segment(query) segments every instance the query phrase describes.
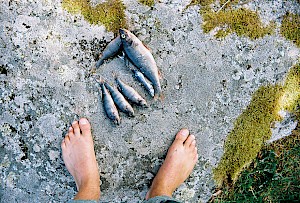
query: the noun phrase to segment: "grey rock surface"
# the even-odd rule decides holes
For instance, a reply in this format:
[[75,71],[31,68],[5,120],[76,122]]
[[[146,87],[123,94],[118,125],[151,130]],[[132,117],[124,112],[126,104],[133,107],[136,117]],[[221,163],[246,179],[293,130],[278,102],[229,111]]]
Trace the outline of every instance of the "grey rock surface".
[[[222,39],[215,39],[211,33],[205,34],[201,28],[202,20],[196,5],[184,10],[190,1],[162,0],[151,9],[133,0],[124,0],[130,29],[151,49],[158,66],[162,73],[162,85],[165,98],[162,102],[151,99],[133,77],[130,72],[124,65],[124,61],[117,57],[106,62],[96,73],[104,76],[113,83],[111,72],[116,71],[122,79],[138,90],[148,101],[150,108],[144,109],[135,106],[136,116],[131,119],[121,112],[122,122],[120,126],[114,126],[105,115],[101,102],[101,96],[90,74],[90,69],[95,66],[95,56],[114,37],[112,33],[106,32],[103,26],[91,25],[79,15],[73,15],[63,10],[59,0],[29,1],[1,1],[0,6],[0,81],[0,202],[64,202],[73,197],[76,192],[75,183],[62,162],[60,144],[72,120],[87,116],[92,125],[97,160],[100,168],[102,201],[119,202],[142,202],[153,178],[164,159],[166,152],[178,130],[183,127],[188,128],[196,136],[199,155],[199,160],[193,172],[187,181],[179,187],[173,196],[185,202],[206,202],[212,195],[215,185],[212,175],[212,170],[218,163],[223,153],[223,142],[233,126],[234,121],[250,102],[252,93],[257,90],[259,86],[282,81],[289,68],[296,63],[300,53],[299,49],[280,35],[278,28],[275,34],[254,41],[234,34]],[[264,23],[268,24],[273,19],[280,25],[279,17],[286,12],[300,13],[299,5],[292,1],[260,1],[256,0],[242,6],[259,10]]]

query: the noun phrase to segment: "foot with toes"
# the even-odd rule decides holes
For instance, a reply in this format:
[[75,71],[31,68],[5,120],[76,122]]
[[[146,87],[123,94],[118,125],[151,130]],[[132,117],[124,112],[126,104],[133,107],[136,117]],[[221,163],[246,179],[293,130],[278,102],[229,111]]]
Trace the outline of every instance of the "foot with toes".
[[181,129],[177,134],[173,143],[169,149],[165,160],[163,164],[160,168],[152,183],[151,187],[146,196],[146,200],[153,197],[158,196],[170,196],[171,198],[173,192],[186,180],[192,171],[198,159],[195,137],[194,135],[189,135],[189,131],[186,129]]
[[90,124],[87,119],[82,118],[78,121],[74,121],[69,129],[67,134],[61,144],[62,150],[62,154],[65,165],[68,170],[75,180],[78,192],[74,199],[87,200],[98,200],[100,197],[100,180],[97,163],[94,150],[94,146],[92,137],[91,132],[91,128]]
[[[82,118],[78,121],[74,121],[69,129],[67,134],[61,144],[63,160],[68,170],[75,180],[78,192],[74,198],[76,200],[99,200],[100,196],[100,180],[97,163],[95,155],[90,123],[84,118]],[[176,188],[188,178],[194,167],[198,159],[195,137],[194,135],[189,135],[189,131],[186,129],[182,129],[177,134],[173,143],[169,149],[165,160],[154,179],[152,184],[146,196],[146,200],[157,196],[167,196],[171,197]]]

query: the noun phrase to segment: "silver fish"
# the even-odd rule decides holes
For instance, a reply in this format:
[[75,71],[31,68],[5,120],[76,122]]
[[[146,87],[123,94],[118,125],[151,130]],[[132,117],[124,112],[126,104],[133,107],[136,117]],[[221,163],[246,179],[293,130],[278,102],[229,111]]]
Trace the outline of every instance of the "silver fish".
[[133,73],[135,78],[143,85],[146,90],[151,96],[152,97],[154,97],[154,89],[152,85],[144,76],[141,72],[135,69],[127,57],[125,56],[124,58],[125,64]]
[[150,80],[154,88],[155,96],[156,97],[161,96],[162,92],[160,83],[159,78],[158,69],[155,61],[151,53],[136,36],[129,31],[125,29],[119,29],[120,36],[122,43],[122,45],[126,55],[135,66]]
[[129,115],[127,116],[134,116],[134,111],[132,107],[120,92],[115,88],[110,85],[106,82],[105,81],[105,86],[109,91],[110,92],[113,99],[113,100],[120,110]]
[[100,53],[99,59],[96,64],[96,68],[100,68],[98,67],[103,64],[105,60],[116,55],[118,53],[122,46],[122,42],[121,41],[120,36],[118,36],[110,42],[106,47],[102,53],[101,55]]
[[109,119],[110,119],[115,123],[119,125],[120,123],[120,119],[118,111],[111,96],[107,90],[102,79],[99,80],[101,81],[99,81],[102,92],[102,96],[103,104],[104,109]]
[[116,82],[118,86],[120,91],[126,98],[134,103],[144,107],[148,107],[147,103],[143,97],[134,89],[130,86],[124,82],[114,73],[114,77]]

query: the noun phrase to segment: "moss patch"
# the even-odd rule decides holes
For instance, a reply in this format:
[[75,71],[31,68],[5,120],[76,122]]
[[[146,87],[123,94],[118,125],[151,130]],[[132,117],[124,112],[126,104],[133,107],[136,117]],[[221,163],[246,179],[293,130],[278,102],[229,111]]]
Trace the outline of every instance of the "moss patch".
[[139,0],[139,2],[150,7],[154,6],[155,2],[154,0]]
[[280,30],[282,35],[286,38],[290,40],[295,43],[299,48],[300,46],[300,15],[289,13],[287,13],[287,14],[283,16],[283,18]]
[[[224,37],[234,32],[240,36],[244,36],[248,37],[252,39],[256,39],[273,33],[275,28],[275,23],[271,22],[269,26],[263,26],[261,21],[257,12],[242,8],[236,9],[232,7],[240,2],[237,0],[230,0],[232,1],[222,0],[217,1],[215,0],[192,0],[190,4],[187,7],[194,5],[201,5],[200,13],[203,18],[203,22],[202,27],[205,33],[209,32],[216,28],[219,28],[215,36],[218,38]],[[219,11],[211,9],[214,7],[219,7]]]
[[300,174],[300,125],[298,124],[297,128],[293,131],[292,135],[276,141],[270,145],[264,147],[258,154],[256,158],[248,168],[244,170],[234,186],[235,187],[226,187],[221,195],[215,199],[215,202],[297,202],[300,198],[300,188],[299,184]]
[[295,112],[300,106],[300,64],[296,64],[295,67],[290,70],[287,76],[287,78],[283,87],[283,94],[279,101],[280,108],[291,112]]
[[95,7],[91,6],[90,1],[88,0],[63,0],[62,3],[62,7],[69,12],[74,14],[79,13],[83,16],[85,20],[92,24],[101,24],[105,26],[108,31],[113,31],[111,32],[117,33],[120,27],[126,27],[125,14],[125,7],[121,0],[112,0],[96,5]]
[[229,10],[222,10],[218,13],[211,11],[207,11],[202,14],[204,22],[202,26],[205,33],[209,32],[215,28],[218,27],[220,30],[217,32],[216,37],[224,37],[232,32],[236,32],[240,36],[246,36],[252,39],[256,39],[257,38],[262,37],[267,34],[272,34],[275,27],[275,23],[271,23],[269,26],[263,27],[257,12],[252,11],[247,9],[239,8],[241,9]]
[[283,109],[292,111],[296,111],[298,104],[299,106],[300,88],[300,63],[290,70],[288,74],[284,85],[269,85],[260,87],[254,94],[249,106],[246,109],[237,119],[234,124],[234,127],[227,137],[224,147],[225,151],[218,166],[214,170],[214,177],[217,183],[220,187],[223,185],[229,185],[237,180],[238,177],[243,168],[250,164],[262,147],[266,140],[268,140],[271,136],[271,131],[270,129],[271,123],[280,119],[278,112]]

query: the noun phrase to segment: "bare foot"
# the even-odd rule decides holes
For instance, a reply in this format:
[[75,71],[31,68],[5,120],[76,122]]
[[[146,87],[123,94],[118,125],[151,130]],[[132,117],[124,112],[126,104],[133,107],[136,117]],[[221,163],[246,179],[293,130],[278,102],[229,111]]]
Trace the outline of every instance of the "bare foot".
[[195,144],[196,144],[194,135],[189,135],[189,131],[186,129],[181,129],[177,134],[175,139],[173,143],[169,149],[165,160],[154,179],[149,191],[146,196],[146,200],[153,197],[158,196],[172,196],[172,194],[179,185],[185,181],[188,177],[192,171],[198,159],[197,149]]
[[93,141],[91,134],[91,128],[90,124],[87,119],[82,118],[78,121],[74,121],[68,131],[68,132],[61,145],[62,149],[62,154],[64,162],[68,170],[75,180],[78,191],[74,199],[89,200],[98,200],[100,197],[100,179],[98,171],[98,167],[95,155]]

